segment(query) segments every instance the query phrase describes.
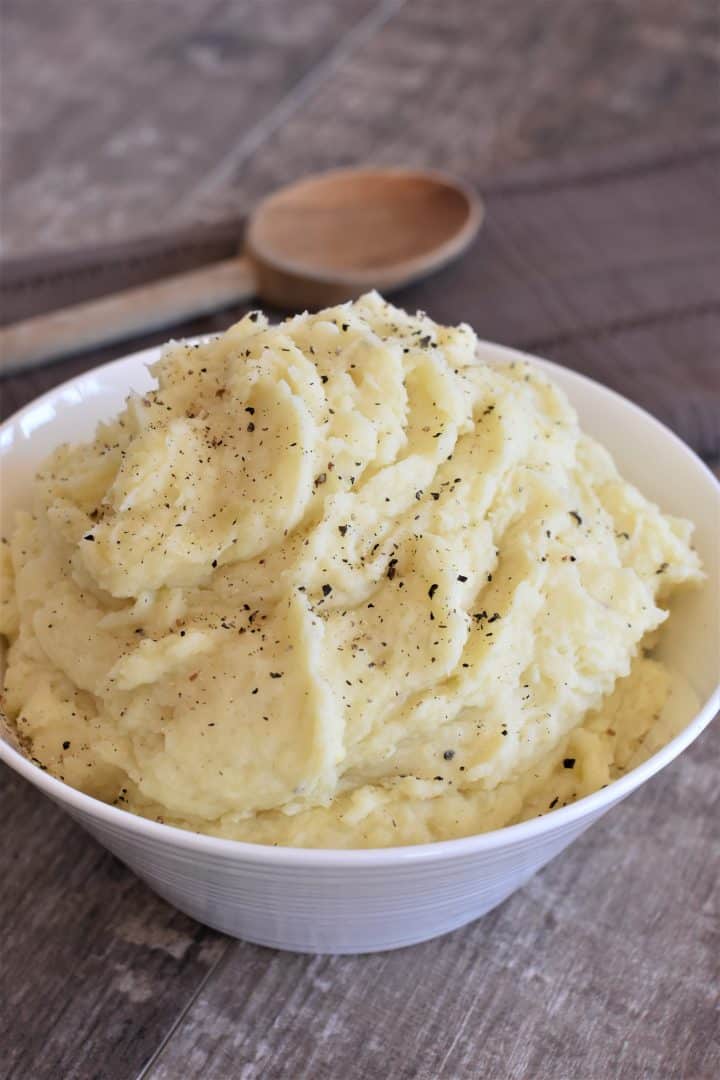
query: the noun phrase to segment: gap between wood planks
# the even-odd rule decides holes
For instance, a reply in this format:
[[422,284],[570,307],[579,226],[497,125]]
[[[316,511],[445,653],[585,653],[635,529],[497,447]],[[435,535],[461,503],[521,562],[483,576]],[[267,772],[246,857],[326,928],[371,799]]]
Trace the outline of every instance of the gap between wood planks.
[[214,963],[210,966],[169,1027],[167,1031],[153,1051],[145,1064],[137,1074],[134,1080],[146,1080],[150,1072],[181,1025],[210,980],[220,969],[227,959],[234,947],[238,947],[238,940],[227,937],[225,943],[225,947]]
[[372,38],[388,21],[402,9],[407,0],[380,0],[379,4],[342,36],[328,54],[325,60],[309,70],[295,85],[255,126],[251,127],[215,168],[206,173],[200,181],[183,195],[175,204],[175,214],[180,215],[191,207],[197,198],[216,190],[229,180],[241,164],[257,151],[260,146],[292,116],[356,49]]

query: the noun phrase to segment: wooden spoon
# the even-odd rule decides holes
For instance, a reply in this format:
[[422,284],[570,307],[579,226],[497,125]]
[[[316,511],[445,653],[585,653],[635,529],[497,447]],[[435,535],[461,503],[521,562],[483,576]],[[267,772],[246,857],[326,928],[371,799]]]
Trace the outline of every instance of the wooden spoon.
[[350,299],[373,287],[385,292],[403,286],[445,265],[470,245],[484,217],[483,203],[472,189],[453,177],[430,171],[367,168],[330,171],[285,187],[262,202],[248,220],[244,254],[194,271],[16,323],[0,330],[0,374],[30,368],[76,351],[123,339],[227,307],[255,296],[281,309],[298,310],[321,307]]

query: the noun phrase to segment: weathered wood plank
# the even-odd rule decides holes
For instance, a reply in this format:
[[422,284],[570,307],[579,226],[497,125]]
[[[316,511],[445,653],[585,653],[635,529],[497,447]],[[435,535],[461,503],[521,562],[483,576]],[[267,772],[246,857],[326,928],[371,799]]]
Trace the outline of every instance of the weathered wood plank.
[[190,1002],[199,987],[228,947],[228,939],[195,923],[168,906],[51,803],[4,766],[0,765],[0,1047],[0,1077],[16,1080],[77,1080],[135,1077]]
[[[644,216],[665,198],[649,171],[637,173],[637,227],[623,239],[618,215],[609,222],[613,262],[601,259],[586,228],[592,190],[549,204],[540,194],[558,186],[557,173],[490,182],[511,163],[629,137],[681,136],[717,121],[718,9],[710,0],[617,0],[611,5],[579,5],[573,0],[407,2],[252,0],[157,0],[153,3],[32,4],[7,0],[3,14],[4,244],[16,253],[123,237],[244,208],[272,187],[310,169],[366,159],[426,163],[457,169],[494,189],[491,222],[474,257],[399,299],[443,318],[468,318],[487,336],[537,349],[616,385],[713,450],[717,440],[716,291],[719,276],[711,238],[688,211],[719,187],[712,165],[696,169],[661,226]],[[720,1073],[718,1026],[718,731],[712,731],[662,776],[616,811],[494,915],[442,941],[384,957],[302,959],[228,942],[172,911],[34,791],[0,768],[0,1075],[18,1078],[132,1078],[145,1069],[150,1080],[365,1076],[433,1078],[703,1078]],[[94,354],[8,385],[2,405],[9,408],[103,357]],[[183,332],[220,328],[233,314],[183,328]],[[556,233],[535,229],[551,210]]]
[[[716,213],[720,144],[699,139],[668,158],[662,144],[640,155],[628,148],[587,152],[556,169],[515,169],[498,180],[488,195],[488,221],[476,245],[457,264],[399,294],[396,301],[410,309],[424,308],[440,321],[469,321],[483,337],[547,355],[604,382],[651,410],[708,459],[720,458],[720,378],[713,330],[720,318],[720,250],[709,222]],[[29,303],[51,305],[74,294],[76,299],[141,281],[149,244],[126,245],[117,262],[92,255],[83,263],[79,257],[53,289],[32,287],[32,266],[17,270],[16,286],[28,277],[28,288],[0,287],[6,314],[27,313]],[[164,339],[163,331],[136,342],[94,351],[87,356],[10,379],[3,387],[1,411],[6,412],[84,367]],[[243,309],[235,309],[176,328],[178,335],[224,329]],[[173,254],[151,261],[145,274],[160,273],[178,257]],[[683,368],[682,386],[678,387],[678,364]]]
[[464,930],[415,948],[365,957],[323,958],[293,957],[242,944],[235,945],[189,1009],[183,1024],[149,1069],[146,1080],[176,1080],[180,1076],[210,1080],[330,1080],[378,1076],[388,1080],[455,1080],[479,1076],[491,1080],[578,1078],[632,1080],[665,1080],[669,1077],[710,1078],[720,1070],[717,1016],[720,943],[720,911],[717,888],[720,842],[715,825],[720,808],[716,778],[720,759],[720,730],[708,732],[691,751],[595,827],[498,910]]
[[332,51],[343,37],[382,4],[382,0],[250,0],[156,0],[152,3],[99,0],[89,4],[49,0],[40,5],[11,0],[3,5],[2,63],[3,77],[3,245],[5,251],[41,250],[139,233],[169,221],[171,207],[222,159],[228,148],[256,133],[274,108]]
[[579,4],[574,0],[531,0],[517,5],[500,0],[412,0],[328,78],[293,120],[266,140],[250,162],[240,153],[234,177],[224,172],[221,185],[203,178],[178,207],[188,218],[247,209],[267,191],[309,171],[353,163],[413,164],[454,170],[481,184],[510,164],[622,139],[682,136],[690,129],[718,123],[717,83],[720,76],[720,27],[717,10],[704,0],[688,0],[681,17],[673,0],[616,0],[611,4]]
[[[249,1],[241,5],[209,0],[116,5],[109,0],[70,6],[54,0],[40,9],[17,0],[7,0],[3,26],[4,156],[3,244],[8,253],[72,246],[136,235],[187,220],[244,210],[269,190],[309,170],[366,160],[426,164],[456,169],[481,182],[509,163],[627,137],[684,135],[690,129],[718,122],[717,83],[720,67],[720,28],[713,0],[688,0],[679,11],[673,0],[617,0],[612,4],[578,5],[575,0],[484,1],[374,0]],[[349,29],[359,29],[347,50],[341,42]]]

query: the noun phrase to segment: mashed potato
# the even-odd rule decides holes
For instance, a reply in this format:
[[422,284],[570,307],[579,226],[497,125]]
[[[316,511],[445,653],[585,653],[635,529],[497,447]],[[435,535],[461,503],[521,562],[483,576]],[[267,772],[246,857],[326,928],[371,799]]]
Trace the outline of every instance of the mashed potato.
[[404,313],[371,293],[357,302],[271,326],[255,312],[206,345],[170,343],[153,369],[159,388],[130,400],[117,421],[100,425],[93,443],[58,448],[37,477],[32,511],[19,514],[3,547],[5,593],[0,628],[10,642],[5,687],[7,712],[23,746],[38,763],[73,786],[137,812],[194,830],[263,843],[355,847],[412,843],[476,833],[544,812],[603,786],[627,766],[652,728],[668,694],[668,673],[646,654],[673,588],[701,578],[688,523],[666,516],[621,478],[606,450],[582,434],[566,397],[531,365],[492,366],[470,327],[448,328]]

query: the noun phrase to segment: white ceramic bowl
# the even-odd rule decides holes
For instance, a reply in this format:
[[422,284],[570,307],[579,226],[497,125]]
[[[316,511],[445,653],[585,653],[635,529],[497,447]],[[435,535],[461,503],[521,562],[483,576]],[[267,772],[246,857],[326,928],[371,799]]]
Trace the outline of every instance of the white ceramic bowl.
[[[165,899],[209,926],[260,944],[304,952],[356,953],[404,946],[445,933],[486,913],[520,886],[610,808],[670,762],[697,737],[719,708],[720,629],[718,612],[720,488],[711,473],[681,441],[644,411],[602,386],[558,366],[486,343],[481,346],[483,357],[501,363],[523,356],[547,372],[566,392],[579,413],[584,428],[611,449],[625,476],[667,509],[696,522],[696,542],[709,578],[706,587],[681,597],[664,632],[663,649],[675,668],[689,680],[703,706],[676,738],[647,761],[601,791],[543,817],[476,837],[404,848],[349,851],[274,848],[206,837],[139,818],[78,792],[32,765],[7,742],[0,742],[0,758],[58,804]],[[57,443],[90,437],[97,421],[118,412],[130,388],[142,391],[153,385],[145,367],[159,351],[147,350],[94,370],[60,386],[20,411],[0,428],[0,464],[3,476],[2,511],[6,523],[10,510],[26,502],[29,485],[39,463]]]

